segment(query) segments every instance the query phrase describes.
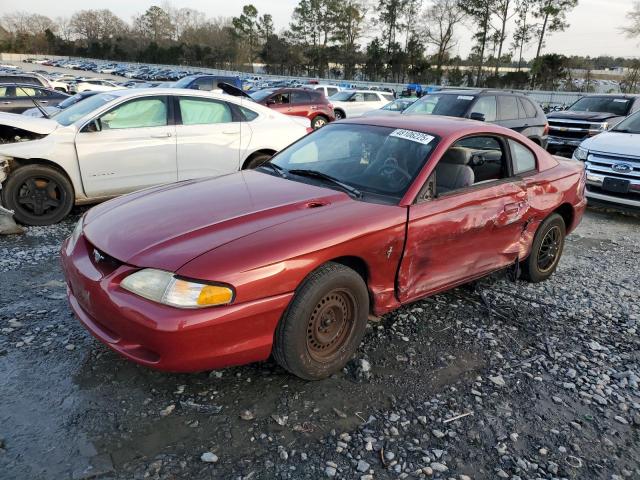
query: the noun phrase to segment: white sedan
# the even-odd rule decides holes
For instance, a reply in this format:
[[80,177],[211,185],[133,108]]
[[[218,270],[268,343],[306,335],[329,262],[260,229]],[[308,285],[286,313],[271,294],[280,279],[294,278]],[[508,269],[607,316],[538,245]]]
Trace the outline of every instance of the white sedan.
[[85,91],[110,91],[125,88],[113,82],[108,80],[96,79],[89,79],[87,80],[83,80],[76,83],[72,90],[77,93]]
[[0,140],[0,175],[2,204],[15,212],[16,220],[29,225],[45,225],[58,222],[68,214],[74,204],[92,203],[155,185],[203,177],[224,175],[245,168],[254,168],[268,160],[272,155],[311,131],[308,119],[284,115],[245,99],[224,94],[172,88],[147,89],[129,89],[97,94],[62,111],[51,119],[35,118],[12,114],[0,114],[0,124],[8,134]]
[[394,100],[393,94],[384,92],[364,90],[345,90],[335,94],[328,99],[333,104],[336,120],[347,118],[359,117],[366,112],[382,108],[390,102]]

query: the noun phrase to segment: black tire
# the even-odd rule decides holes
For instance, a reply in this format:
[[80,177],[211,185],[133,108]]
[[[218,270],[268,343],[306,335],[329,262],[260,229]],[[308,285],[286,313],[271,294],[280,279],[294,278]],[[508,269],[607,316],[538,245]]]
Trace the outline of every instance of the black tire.
[[314,117],[312,121],[311,122],[311,127],[315,130],[320,128],[324,126],[329,122],[328,118],[323,115],[319,115],[315,117]]
[[535,283],[543,281],[549,278],[555,271],[562,255],[566,233],[566,227],[563,218],[558,214],[554,213],[545,219],[538,229],[534,238],[530,255],[521,264],[522,278],[530,282]]
[[366,328],[369,308],[369,298],[366,285],[361,276],[351,269],[337,263],[327,263],[310,274],[300,286],[277,327],[274,338],[273,355],[278,364],[291,373],[306,380],[318,380],[327,377],[343,368],[350,359],[360,344]]
[[338,120],[340,120],[346,118],[346,117],[345,113],[341,110],[336,110],[338,109],[334,110],[335,119]]
[[42,165],[34,164],[20,167],[11,173],[2,190],[2,198],[4,206],[14,211],[16,220],[21,223],[35,226],[50,225],[58,222],[67,216],[74,204],[74,192],[72,184],[64,174],[53,168]]
[[272,156],[272,155],[265,153],[258,153],[249,159],[245,165],[244,169],[254,169],[267,162]]

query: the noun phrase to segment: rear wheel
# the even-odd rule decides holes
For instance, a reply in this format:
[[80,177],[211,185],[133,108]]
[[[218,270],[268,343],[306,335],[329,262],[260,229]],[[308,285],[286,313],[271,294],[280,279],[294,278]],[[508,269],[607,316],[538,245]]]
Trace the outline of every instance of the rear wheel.
[[328,262],[311,274],[298,289],[295,296],[276,329],[273,352],[274,357],[281,366],[290,372],[306,380],[316,380],[325,378],[338,371],[347,363],[361,342],[366,326],[368,316],[369,298],[365,282],[356,272],[342,265]]
[[346,118],[346,116],[344,112],[340,110],[335,110],[334,112],[336,121],[337,120],[340,120]]
[[254,169],[267,162],[273,156],[266,153],[258,153],[251,157],[245,165],[244,169]]
[[74,203],[74,193],[71,183],[64,174],[50,167],[42,165],[27,165],[19,168],[10,175],[2,190],[2,197],[4,205],[15,212],[15,219],[20,223],[37,226],[55,224],[68,215]]
[[314,129],[318,129],[324,126],[328,123],[328,118],[322,115],[318,115],[313,119],[311,123],[311,127]]
[[540,226],[533,240],[531,252],[528,258],[521,263],[522,273],[522,277],[526,280],[535,283],[543,281],[549,278],[555,271],[562,255],[566,233],[566,227],[563,218],[558,214],[554,213],[547,218]]

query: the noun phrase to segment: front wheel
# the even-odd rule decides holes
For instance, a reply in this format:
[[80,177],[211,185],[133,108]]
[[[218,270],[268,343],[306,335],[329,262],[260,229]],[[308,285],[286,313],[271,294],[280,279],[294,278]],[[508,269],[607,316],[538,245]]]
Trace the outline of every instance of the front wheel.
[[245,165],[244,169],[254,169],[262,165],[270,160],[272,156],[266,153],[260,153],[253,156]]
[[58,222],[68,215],[74,203],[74,191],[71,183],[65,175],[53,168],[42,165],[26,165],[15,170],[9,177],[2,189],[2,198],[4,206],[15,212],[14,216],[17,221],[24,224],[37,226],[50,225]]
[[366,284],[360,275],[351,269],[337,263],[328,263],[313,272],[298,289],[295,296],[277,327],[274,340],[273,355],[276,361],[284,368],[298,377],[308,380],[317,380],[327,377],[343,368],[355,352],[363,337],[368,317],[369,299]]
[[344,112],[340,110],[335,110],[334,112],[335,118],[336,120],[340,120],[346,118],[346,116]]
[[543,281],[549,278],[555,271],[562,255],[566,233],[566,227],[563,218],[558,214],[554,213],[542,222],[533,240],[531,252],[528,258],[521,263],[522,275],[523,279],[535,283]]

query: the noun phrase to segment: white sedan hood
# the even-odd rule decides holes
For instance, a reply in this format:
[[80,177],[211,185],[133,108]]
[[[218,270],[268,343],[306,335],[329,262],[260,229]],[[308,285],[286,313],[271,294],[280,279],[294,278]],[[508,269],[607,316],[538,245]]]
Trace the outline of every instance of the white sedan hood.
[[581,147],[594,152],[616,154],[625,156],[640,157],[640,134],[636,134],[619,132],[603,132],[582,142]]
[[38,134],[47,135],[51,133],[60,126],[56,121],[49,119],[32,117],[24,115],[0,112],[0,125],[2,125],[21,129]]

